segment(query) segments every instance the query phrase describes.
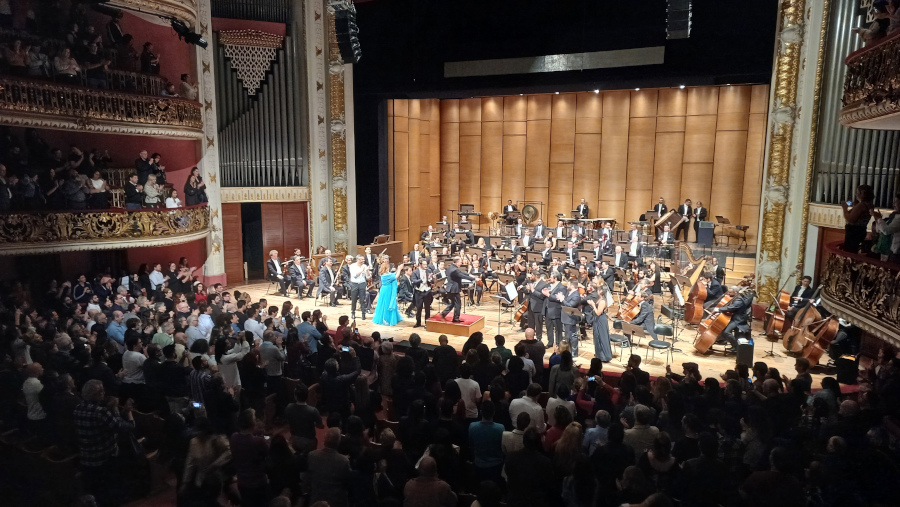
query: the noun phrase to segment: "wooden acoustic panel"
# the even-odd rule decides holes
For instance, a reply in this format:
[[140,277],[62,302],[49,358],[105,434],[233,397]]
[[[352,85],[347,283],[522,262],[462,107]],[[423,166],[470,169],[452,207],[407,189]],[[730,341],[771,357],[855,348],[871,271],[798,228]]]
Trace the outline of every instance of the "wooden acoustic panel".
[[421,166],[420,153],[420,120],[412,114],[418,115],[420,111],[419,100],[410,100],[410,108],[408,154],[408,178],[407,180],[409,212],[407,214],[407,224],[409,229],[416,232],[422,228],[419,219],[420,215],[418,212],[420,205],[420,180],[421,174],[419,170]]
[[[501,203],[505,205],[505,200],[512,200],[516,202],[525,199],[526,167],[526,136],[504,136],[502,148],[502,181]],[[515,122],[523,125],[527,122]],[[500,210],[494,209],[487,212]]]
[[309,257],[310,253],[309,219],[308,206],[308,202],[295,202],[293,203],[282,203],[282,219],[285,257],[293,254],[294,249],[300,248],[302,255]]
[[685,135],[679,132],[657,133],[656,138],[655,150],[656,154],[652,176],[652,201],[643,204],[648,208],[658,201],[658,197],[663,197],[670,208],[676,205],[681,201],[682,189],[682,153]]
[[[635,189],[650,190],[653,184],[655,151],[649,148],[656,145],[656,117],[645,118],[631,118],[629,129],[626,189]],[[676,155],[665,153],[664,157],[673,157]]]
[[719,131],[717,135],[712,185],[714,191],[711,197],[710,209],[715,210],[715,214],[727,217],[734,223],[740,219],[743,188],[743,180],[746,156],[747,131]]
[[388,152],[388,220],[389,228],[388,232],[393,238],[394,232],[394,212],[395,208],[394,195],[394,130],[395,123],[394,110],[394,100],[387,100],[388,120],[388,140],[387,144]]
[[601,186],[600,177],[601,134],[577,133],[575,137],[575,155],[573,167],[573,203],[583,197],[590,207],[595,207],[598,200]]
[[284,239],[284,231],[282,209],[282,203],[261,203],[261,219],[262,233],[263,253],[266,259],[268,259],[270,250],[277,250],[279,256],[283,260],[293,253],[285,250]]
[[657,111],[657,115],[661,117],[684,117],[687,113],[687,90],[676,88],[667,88],[659,90]]
[[243,258],[243,245],[241,203],[222,203],[222,222],[223,252],[225,273],[229,285],[235,285],[244,281]]

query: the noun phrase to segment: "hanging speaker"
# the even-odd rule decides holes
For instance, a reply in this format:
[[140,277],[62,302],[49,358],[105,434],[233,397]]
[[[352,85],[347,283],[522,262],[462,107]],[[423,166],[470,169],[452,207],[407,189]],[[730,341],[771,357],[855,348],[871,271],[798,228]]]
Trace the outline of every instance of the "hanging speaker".
[[358,37],[358,29],[356,17],[356,11],[353,2],[342,2],[341,5],[335,8],[335,32],[337,41],[341,56],[345,63],[357,63],[361,57],[361,49]]
[[689,38],[691,29],[692,7],[691,0],[667,0],[667,39],[684,39]]

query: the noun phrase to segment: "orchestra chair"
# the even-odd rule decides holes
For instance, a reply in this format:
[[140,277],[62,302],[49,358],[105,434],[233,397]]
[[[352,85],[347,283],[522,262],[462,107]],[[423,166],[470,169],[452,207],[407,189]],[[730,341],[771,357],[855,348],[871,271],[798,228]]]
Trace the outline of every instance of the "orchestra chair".
[[633,353],[633,349],[635,345],[633,340],[643,338],[646,336],[642,327],[626,322],[622,322],[622,329],[623,335],[627,336],[629,340],[629,344],[630,354]]
[[273,275],[267,274],[266,279],[270,282],[266,290],[265,295],[268,295],[270,290],[273,285],[275,286],[279,286],[279,282],[277,278]]
[[[655,357],[655,350],[664,350],[666,355],[666,365],[669,366],[670,358],[674,361],[673,350],[673,345],[665,339],[661,340],[651,340],[648,344],[648,352],[652,350],[653,354],[650,360],[652,361]],[[663,337],[670,336],[674,336],[674,329],[672,325],[656,324],[654,330],[657,335]],[[645,351],[645,360],[647,355]]]

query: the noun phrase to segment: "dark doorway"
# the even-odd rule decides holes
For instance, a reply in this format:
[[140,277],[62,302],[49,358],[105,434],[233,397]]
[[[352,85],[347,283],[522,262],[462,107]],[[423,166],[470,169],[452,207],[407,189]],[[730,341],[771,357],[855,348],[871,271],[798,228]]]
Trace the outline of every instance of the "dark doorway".
[[258,280],[264,278],[266,258],[263,253],[262,222],[261,207],[260,203],[241,203],[241,217],[243,240],[243,256],[244,260],[247,265],[248,279],[253,280]]

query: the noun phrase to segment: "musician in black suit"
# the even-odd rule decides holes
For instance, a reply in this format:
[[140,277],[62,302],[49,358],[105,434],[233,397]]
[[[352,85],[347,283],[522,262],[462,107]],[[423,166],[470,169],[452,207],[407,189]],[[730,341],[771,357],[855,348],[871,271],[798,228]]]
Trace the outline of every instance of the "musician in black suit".
[[529,274],[531,281],[527,283],[524,292],[528,297],[529,309],[528,307],[530,327],[535,330],[535,340],[541,341],[544,323],[543,312],[546,297],[543,293],[543,288],[548,285],[543,274],[539,274],[536,270]]
[[714,270],[715,277],[720,283],[724,284],[725,280],[725,269],[718,264],[718,258],[711,256],[710,259],[710,269]]
[[608,262],[604,260],[600,264],[600,268],[597,272],[597,275],[601,277],[607,285],[610,291],[612,291],[614,286],[615,276],[615,270],[610,266]]
[[797,312],[807,305],[814,292],[813,288],[810,286],[812,279],[808,274],[801,279],[801,284],[795,287],[791,295],[790,306],[786,313],[786,317],[793,319]]
[[433,225],[428,225],[427,230],[422,232],[420,235],[420,240],[424,242],[429,245],[433,244],[437,241],[439,237],[439,233],[435,231]]
[[704,272],[700,277],[699,281],[705,282],[707,287],[706,289],[707,295],[703,305],[706,308],[716,305],[724,293],[724,289],[721,283],[712,273]]
[[330,299],[330,307],[337,307],[337,300],[342,289],[340,286],[334,285],[338,275],[335,271],[335,268],[332,260],[328,260],[325,264],[319,271],[317,297],[321,297],[322,293],[329,295]]
[[584,198],[580,198],[580,204],[576,208],[576,210],[582,219],[587,219],[589,214],[589,208]]
[[695,241],[699,240],[698,239],[699,221],[706,221],[708,215],[708,211],[703,205],[701,201],[697,201],[697,206],[693,210],[693,214],[694,220],[693,227],[695,234]]
[[270,258],[267,262],[267,278],[271,281],[279,282],[281,294],[286,297],[288,296],[287,289],[289,282],[288,278],[282,269],[280,260],[278,257],[278,250],[271,250],[269,254]]
[[454,231],[448,231],[448,239],[453,240],[456,232],[464,232],[466,237],[466,244],[474,244],[475,240],[474,235],[471,230],[463,229],[460,224],[467,222],[458,222]]
[[[297,288],[298,294],[298,298],[302,299],[304,297],[303,292],[304,288],[308,289],[305,297],[312,296],[316,283],[314,279],[310,279],[307,272],[308,268],[301,263],[307,259],[299,256],[293,256],[293,262],[289,267],[289,272],[293,285]],[[333,259],[326,257],[326,264],[329,262],[333,263]],[[324,267],[324,263],[320,269]]]
[[555,297],[560,304],[561,320],[564,330],[564,335],[569,343],[573,357],[578,357],[578,326],[581,320],[579,315],[573,315],[562,311],[561,307],[574,308],[579,308],[585,301],[581,296],[578,289],[578,285],[573,281],[568,283],[567,292],[559,292]]
[[595,262],[599,262],[599,260],[604,253],[603,249],[599,240],[593,240],[592,247],[591,251],[594,256]]
[[536,224],[533,230],[533,236],[535,240],[540,240],[544,239],[544,235],[546,234],[546,229],[541,219],[538,219]]
[[547,347],[553,347],[555,338],[557,344],[562,340],[561,311],[561,302],[557,299],[557,294],[566,294],[566,288],[559,281],[560,274],[555,271],[551,271],[549,277],[549,283],[541,289],[544,297],[543,315],[546,323],[548,338],[548,342]]
[[378,267],[377,255],[372,253],[371,247],[366,247],[364,253],[365,251],[364,257],[365,265],[373,269]]
[[412,304],[413,300],[413,287],[411,279],[412,271],[412,267],[408,263],[398,268],[403,270],[403,272],[398,278],[398,287],[397,298],[398,302],[405,302],[410,303],[405,313],[407,317],[412,317],[412,312],[415,308]]
[[503,207],[503,212],[505,213],[518,211],[515,205],[513,205],[512,200],[508,200],[507,205]]
[[675,233],[675,239],[677,239],[683,234],[683,241],[688,241],[688,229],[693,212],[691,199],[686,199],[684,204],[680,205],[677,211],[684,217],[684,221],[677,226]]
[[550,264],[552,257],[551,253],[552,251],[552,243],[549,239],[544,242],[544,247],[541,251],[542,259],[542,264],[546,266]]
[[522,219],[518,218],[515,227],[515,235],[518,236],[522,236],[525,225]]
[[659,252],[659,257],[666,259],[671,258],[671,246],[674,240],[674,237],[670,231],[670,227],[667,223],[657,237],[660,247]]
[[642,295],[643,299],[640,305],[640,312],[630,323],[634,325],[640,325],[644,330],[645,334],[651,337],[652,340],[657,340],[657,336],[655,332],[654,301],[652,292],[649,289],[644,291]]
[[611,254],[613,250],[613,246],[606,234],[603,234],[599,237],[601,238],[599,243],[600,245],[600,249],[601,253],[606,255]]
[[414,327],[421,327],[421,319],[423,308],[425,311],[425,320],[430,319],[431,305],[433,298],[430,284],[434,279],[434,275],[436,268],[435,263],[435,270],[430,269],[427,260],[421,259],[417,268],[412,273],[410,278],[413,291],[413,305],[415,309],[416,323]]
[[668,210],[663,197],[659,197],[658,203],[654,206],[653,210],[657,212],[660,217],[665,214]]
[[441,312],[441,316],[445,321],[447,315],[452,309],[454,313],[452,322],[461,322],[459,318],[461,310],[461,297],[460,299],[461,284],[463,280],[475,281],[475,279],[459,269],[463,260],[457,255],[446,269],[446,281],[444,285],[449,303],[447,307]]
[[524,248],[519,245],[518,239],[512,238],[510,241],[510,249],[514,258],[519,257],[517,256],[524,252]]
[[418,266],[419,260],[425,258],[424,253],[422,252],[420,244],[416,243],[413,246],[413,250],[409,252],[408,256],[410,264],[414,266]]
[[734,332],[739,331],[746,333],[750,331],[753,291],[747,291],[743,293],[738,293],[739,287],[731,287],[728,292],[734,292],[735,296],[730,302],[723,306],[712,309],[713,315],[722,312],[731,312],[732,316],[730,322],[718,337],[730,343],[731,347],[724,352],[729,353],[734,352],[737,347],[738,342]]
[[573,241],[568,241],[566,247],[565,251],[566,255],[566,260],[567,264],[575,266],[578,255],[578,251]]
[[532,237],[530,230],[525,229],[521,239],[520,243],[522,247],[525,251],[530,251],[534,248],[535,238]]
[[628,255],[623,250],[621,246],[617,245],[615,248],[613,256],[613,267],[626,268],[628,261]]

